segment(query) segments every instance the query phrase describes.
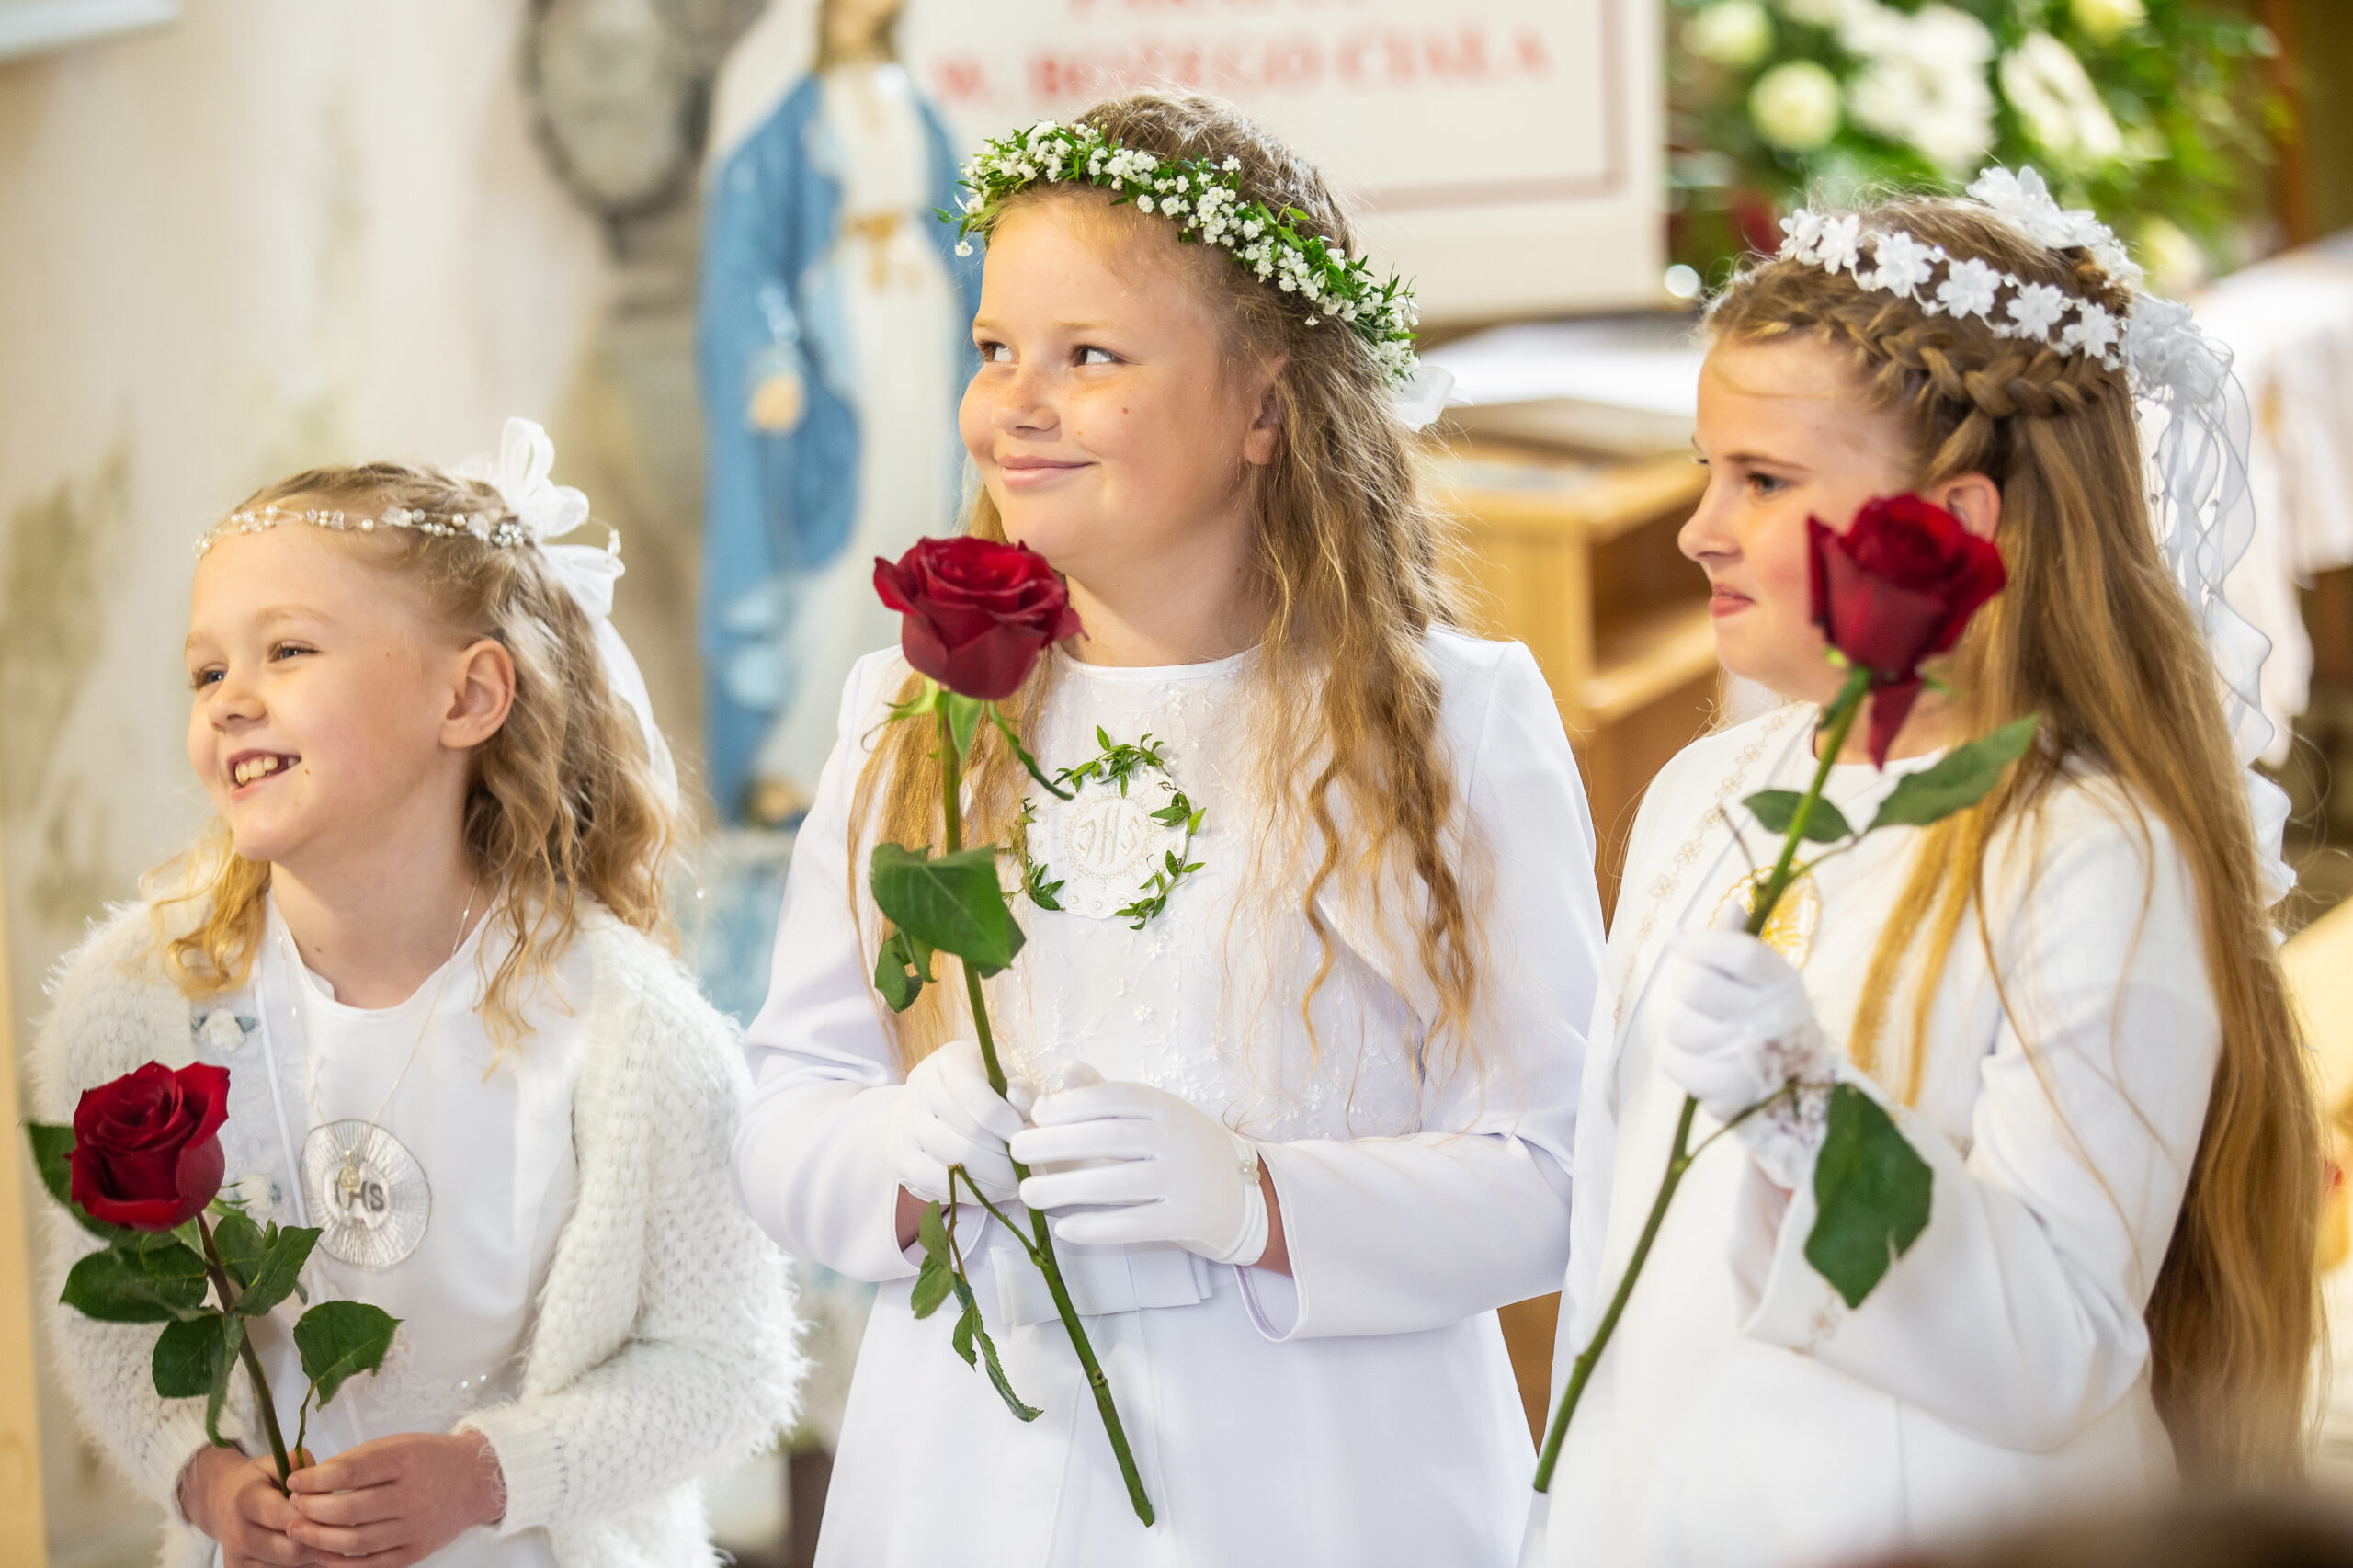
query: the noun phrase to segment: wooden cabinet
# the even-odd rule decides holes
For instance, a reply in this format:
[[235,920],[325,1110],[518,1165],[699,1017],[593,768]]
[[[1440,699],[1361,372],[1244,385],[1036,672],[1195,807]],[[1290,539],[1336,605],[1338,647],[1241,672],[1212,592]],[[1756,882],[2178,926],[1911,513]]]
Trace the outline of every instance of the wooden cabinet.
[[1676,549],[1676,533],[1704,489],[1705,472],[1686,455],[1618,461],[1487,442],[1457,441],[1430,449],[1427,472],[1435,498],[1457,517],[1462,529],[1462,569],[1484,632],[1528,643],[1553,692],[1582,769],[1598,837],[1597,867],[1605,910],[1613,906],[1624,846],[1642,792],[1664,764],[1711,723],[1719,694],[1705,576]]

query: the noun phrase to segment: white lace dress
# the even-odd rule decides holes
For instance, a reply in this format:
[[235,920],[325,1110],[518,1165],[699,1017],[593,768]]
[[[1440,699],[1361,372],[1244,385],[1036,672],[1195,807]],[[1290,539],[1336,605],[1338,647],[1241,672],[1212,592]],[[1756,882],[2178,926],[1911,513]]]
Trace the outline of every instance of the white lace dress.
[[[568,1007],[539,1001],[526,1047],[497,1061],[479,1012],[483,922],[439,972],[400,1005],[378,1010],[350,1007],[302,963],[274,906],[251,986],[214,1007],[199,1039],[201,1058],[231,1070],[231,1115],[221,1134],[227,1177],[260,1218],[286,1224],[320,1224],[319,1198],[298,1179],[301,1148],[321,1122],[362,1118],[385,1127],[415,1157],[430,1191],[430,1212],[415,1251],[387,1267],[355,1267],[316,1248],[303,1278],[312,1300],[366,1300],[403,1321],[392,1353],[379,1374],[352,1378],[308,1424],[308,1448],[321,1460],[365,1441],[402,1432],[447,1432],[471,1412],[516,1397],[534,1306],[578,1187],[571,1125],[573,1090],[585,1039],[589,957],[585,943],[573,946],[552,977]],[[305,1384],[290,1330],[305,1305],[292,1299],[252,1330],[290,1446]],[[553,1568],[556,1559],[543,1529],[500,1538],[477,1528],[426,1561],[434,1568]]]
[[[881,1286],[851,1392],[819,1554],[826,1563],[1503,1563],[1515,1551],[1533,1452],[1492,1309],[1555,1287],[1565,1255],[1566,1178],[1577,1073],[1601,940],[1588,814],[1557,710],[1525,649],[1434,632],[1427,647],[1444,682],[1443,739],[1486,852],[1465,869],[1484,897],[1493,1030],[1479,1042],[1484,1072],[1416,1069],[1431,1004],[1403,935],[1335,899],[1322,905],[1338,949],[1307,1027],[1299,1004],[1321,956],[1300,905],[1305,873],[1256,865],[1247,722],[1252,656],[1172,669],[1116,669],[1063,662],[1033,739],[1048,771],[1083,762],[1109,740],[1160,746],[1167,767],[1063,804],[1037,798],[1029,847],[1063,909],[1015,904],[1029,944],[989,994],[1009,1072],[1034,1078],[1069,1061],[1178,1094],[1257,1141],[1279,1197],[1294,1276],[1213,1266],[1172,1246],[1061,1249],[1161,1522],[1138,1526],[1066,1338],[1033,1271],[1001,1233],[988,1233],[973,1279],[1016,1390],[1045,1415],[1022,1426],[949,1346],[952,1312],[918,1324],[907,1306],[915,1264],[897,1248],[883,1131],[902,1079],[870,987],[871,954],[848,924],[847,802],[882,710],[905,673],[895,651],[862,661],[845,695],[838,746],[800,838],[779,929],[774,989],[748,1040],[756,1089],[737,1144],[737,1176],[756,1218],[791,1252]],[[1204,812],[1186,876],[1141,931],[1117,914],[1185,835],[1151,818],[1174,787]]]

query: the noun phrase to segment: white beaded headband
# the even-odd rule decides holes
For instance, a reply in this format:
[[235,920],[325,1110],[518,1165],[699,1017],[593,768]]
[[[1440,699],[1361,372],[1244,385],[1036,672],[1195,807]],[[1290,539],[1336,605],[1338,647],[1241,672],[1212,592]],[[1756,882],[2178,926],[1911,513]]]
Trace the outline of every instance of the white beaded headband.
[[[1786,237],[1778,256],[1851,275],[1860,287],[1905,298],[1928,315],[1983,318],[1997,335],[2040,341],[2063,353],[2092,355],[2111,370],[2123,368],[2132,348],[2131,319],[2052,285],[2025,280],[1973,257],[1957,258],[1900,229],[1865,232],[1859,214],[1826,216],[1802,208],[1781,222]],[[2059,208],[2037,170],[1986,169],[1967,192],[2034,240],[2052,248],[2084,247],[2121,290],[2137,290],[2143,275],[2113,233],[2090,212]]]
[[512,548],[533,540],[537,536],[516,516],[483,513],[432,513],[395,506],[378,514],[350,514],[339,509],[283,507],[274,504],[233,512],[198,540],[195,551],[200,560],[224,535],[257,533],[286,523],[301,523],[336,531],[373,532],[378,528],[412,530],[436,539],[471,536],[498,548]]

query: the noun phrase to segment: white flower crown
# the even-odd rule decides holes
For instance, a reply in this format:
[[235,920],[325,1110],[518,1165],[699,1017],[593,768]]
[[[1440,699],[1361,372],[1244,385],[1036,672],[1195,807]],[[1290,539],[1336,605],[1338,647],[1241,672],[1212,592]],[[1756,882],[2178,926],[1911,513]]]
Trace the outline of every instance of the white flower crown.
[[1998,335],[2039,340],[2064,353],[2094,355],[2111,371],[2135,362],[2156,346],[2143,329],[2173,328],[2165,303],[2137,293],[2143,274],[2109,228],[2088,211],[2061,209],[2040,174],[2030,167],[2016,171],[1990,167],[1968,187],[1968,194],[2042,245],[2088,250],[2109,278],[2121,289],[2137,291],[2134,309],[2127,317],[2052,285],[2025,281],[1976,258],[1957,258],[1900,229],[1864,233],[1859,214],[1825,216],[1802,208],[1785,219],[1779,257],[1850,274],[1860,287],[1905,298],[1928,314],[1984,318]]
[[1302,298],[1308,325],[1327,320],[1344,324],[1370,347],[1389,384],[1403,387],[1413,381],[1418,362],[1413,347],[1419,317],[1413,290],[1395,276],[1377,283],[1368,259],[1299,227],[1309,215],[1287,206],[1278,210],[1243,197],[1238,159],[1164,160],[1143,150],[1124,147],[1088,124],[1064,126],[1050,119],[1007,138],[990,141],[962,167],[961,184],[972,194],[960,200],[960,214],[940,214],[958,222],[958,255],[972,255],[971,235],[983,228],[983,211],[1032,183],[1082,183],[1113,191],[1115,204],[1128,203],[1176,222],[1180,240],[1222,245],[1261,279]]

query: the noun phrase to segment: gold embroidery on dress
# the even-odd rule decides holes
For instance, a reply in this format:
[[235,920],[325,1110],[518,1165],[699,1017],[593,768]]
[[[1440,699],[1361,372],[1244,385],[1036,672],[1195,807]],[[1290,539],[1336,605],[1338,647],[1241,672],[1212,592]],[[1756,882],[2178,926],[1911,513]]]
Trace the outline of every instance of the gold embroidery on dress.
[[[1813,877],[1805,873],[1790,883],[1776,904],[1759,938],[1795,967],[1802,969],[1809,956],[1821,913],[1821,896]],[[1736,899],[1744,915],[1754,912],[1756,895],[1769,872],[1761,872],[1734,882],[1717,902],[1709,923],[1711,928]]]

